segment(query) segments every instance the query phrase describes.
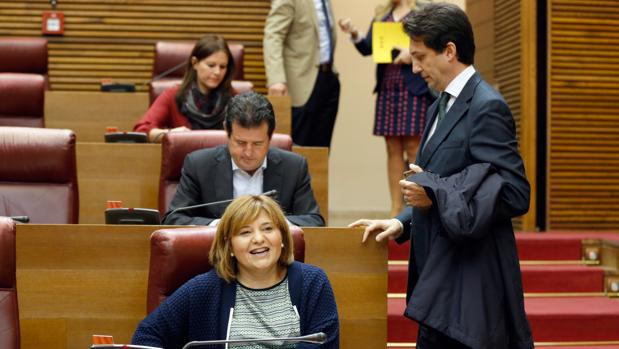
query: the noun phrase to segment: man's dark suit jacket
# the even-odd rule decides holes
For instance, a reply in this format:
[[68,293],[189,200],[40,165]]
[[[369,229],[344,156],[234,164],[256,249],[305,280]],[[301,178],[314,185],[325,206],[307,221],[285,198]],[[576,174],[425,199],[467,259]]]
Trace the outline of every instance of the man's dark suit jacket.
[[511,219],[527,212],[529,205],[530,189],[518,150],[513,117],[504,99],[475,73],[468,81],[432,137],[428,140],[428,132],[437,114],[437,101],[429,108],[428,115],[432,116],[427,125],[417,156],[417,164],[427,171],[442,177],[450,177],[464,172],[471,164],[488,163],[500,178],[501,184],[493,205],[484,208],[471,205],[474,215],[491,214],[488,230],[451,235],[442,223],[437,200],[428,187],[424,187],[433,201],[430,210],[406,209],[397,218],[403,223],[404,231],[397,241],[411,240],[406,315],[411,318],[473,348],[533,348],[530,328],[525,314],[520,272]]
[[[305,159],[297,154],[275,148],[270,148],[267,155],[267,166],[264,170],[263,191],[277,190],[277,199],[288,220],[292,223],[299,226],[324,226],[324,220],[319,211],[311,186],[307,163]],[[189,154],[184,161],[181,178],[174,197],[171,202],[168,213],[177,208],[230,199],[233,197],[233,175],[231,158],[227,145],[223,145],[215,148],[202,149]],[[227,205],[222,204],[173,213],[166,217],[164,224],[177,225],[207,225],[213,220],[221,217]]]

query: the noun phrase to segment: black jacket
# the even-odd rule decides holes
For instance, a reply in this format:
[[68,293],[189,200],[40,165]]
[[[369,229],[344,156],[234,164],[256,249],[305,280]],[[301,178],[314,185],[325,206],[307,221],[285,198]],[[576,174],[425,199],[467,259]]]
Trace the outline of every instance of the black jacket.
[[524,303],[519,264],[514,234],[509,223],[496,220],[495,210],[504,181],[488,163],[470,165],[463,171],[450,177],[442,178],[435,174],[425,172],[412,176],[411,180],[425,188],[437,209],[428,212],[432,221],[441,228],[434,237],[431,250],[406,310],[405,315],[438,330],[474,348],[532,348],[531,334],[524,310]]

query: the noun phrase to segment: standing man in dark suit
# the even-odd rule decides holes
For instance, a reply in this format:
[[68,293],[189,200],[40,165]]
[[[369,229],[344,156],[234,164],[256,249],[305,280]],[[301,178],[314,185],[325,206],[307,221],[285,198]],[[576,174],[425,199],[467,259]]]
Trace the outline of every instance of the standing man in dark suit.
[[306,160],[299,155],[291,152],[269,147],[271,138],[275,128],[275,118],[272,106],[264,96],[254,92],[248,92],[233,97],[228,103],[224,124],[228,137],[228,144],[213,148],[203,149],[190,153],[184,161],[181,178],[164,223],[172,225],[216,225],[227,205],[222,204],[171,213],[177,208],[230,199],[249,194],[254,195],[273,190],[278,190],[276,198],[290,223],[300,226],[324,226],[324,222],[313,194]]
[[[416,174],[399,183],[408,207],[397,218],[389,220],[358,220],[350,226],[365,226],[363,241],[373,232],[379,232],[375,240],[394,239],[400,243],[411,239],[406,316],[420,323],[417,344],[418,349],[485,348],[534,348],[530,328],[525,314],[520,272],[511,219],[528,212],[530,189],[518,151],[514,120],[506,103],[500,94],[483,81],[472,65],[475,48],[472,27],[465,13],[454,4],[437,3],[428,5],[408,16],[405,21],[405,30],[411,39],[410,48],[414,73],[420,73],[429,86],[441,92],[440,98],[428,109],[429,121],[424,132],[416,162],[411,168]],[[454,220],[450,213],[440,209],[446,201],[459,203],[461,192],[452,191],[446,196],[438,196],[428,187],[423,187],[414,182],[416,177],[433,177],[436,183],[459,183],[481,164],[491,169],[500,185],[494,185],[496,201],[489,207],[475,207],[465,212],[475,219],[484,219],[483,229],[472,225],[445,225]],[[489,201],[475,196],[481,202]]]

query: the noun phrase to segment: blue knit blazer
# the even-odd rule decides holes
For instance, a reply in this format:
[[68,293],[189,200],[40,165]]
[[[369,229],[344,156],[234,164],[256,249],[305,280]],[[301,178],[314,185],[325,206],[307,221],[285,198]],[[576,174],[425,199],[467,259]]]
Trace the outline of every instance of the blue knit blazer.
[[[153,346],[168,349],[179,349],[189,341],[218,340],[225,339],[230,311],[234,307],[237,283],[233,282],[229,283],[218,277],[214,269],[208,272],[194,277],[178,289],[140,323],[132,339],[133,344]],[[335,349],[339,348],[339,322],[334,295],[327,276],[320,268],[295,261],[288,269],[288,283],[292,304],[297,307],[301,321],[300,325],[301,335],[323,332],[327,335],[327,340],[323,345],[300,343],[295,348],[302,349],[316,348]],[[223,349],[224,345],[211,347]]]

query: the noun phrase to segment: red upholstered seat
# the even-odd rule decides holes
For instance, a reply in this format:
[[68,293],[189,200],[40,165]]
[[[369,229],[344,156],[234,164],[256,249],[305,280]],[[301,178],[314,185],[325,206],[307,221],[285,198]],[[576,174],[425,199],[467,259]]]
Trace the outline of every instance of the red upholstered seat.
[[0,37],[0,72],[3,73],[7,72],[20,73],[40,74],[44,77],[45,85],[48,88],[48,61],[47,40],[43,38],[15,37]]
[[10,73],[0,73],[0,126],[44,127],[44,107],[45,81],[43,76],[38,74]]
[[16,216],[21,215],[30,216],[30,223],[51,224],[71,224],[78,223],[79,214],[78,189],[76,170],[75,134],[69,130],[13,127],[0,127],[0,216]]
[[[196,42],[174,42],[160,41],[155,44],[155,53],[152,77],[154,78],[180,64],[186,62]],[[232,86],[236,93],[239,93],[253,90],[253,84],[248,81],[244,81],[244,70],[243,66],[244,58],[244,47],[242,44],[230,43],[229,48],[232,54],[235,65],[235,72],[233,76]],[[151,105],[154,101],[163,91],[180,83],[186,70],[182,67],[171,72],[166,76],[158,80],[151,83],[149,94]]]
[[20,344],[19,337],[19,323],[18,302],[16,288],[16,265],[15,242],[15,224],[12,220],[5,217],[0,217],[0,348],[7,349],[18,349]]
[[[159,210],[163,215],[167,210],[169,205],[176,191],[176,187],[180,179],[183,163],[186,155],[198,149],[215,147],[222,144],[226,144],[228,140],[225,130],[198,130],[189,132],[175,132],[165,134],[162,144],[162,153],[159,192]],[[292,140],[289,135],[273,133],[270,146],[288,150],[292,150]]]
[[[163,229],[156,231],[151,235],[151,250],[147,294],[147,313],[152,311],[179,287],[194,276],[208,271],[213,268],[208,259],[210,249],[215,237],[216,227],[199,227],[195,228]],[[294,244],[294,252],[295,260],[303,262],[305,245],[303,237],[303,231],[297,226],[291,228]]]

